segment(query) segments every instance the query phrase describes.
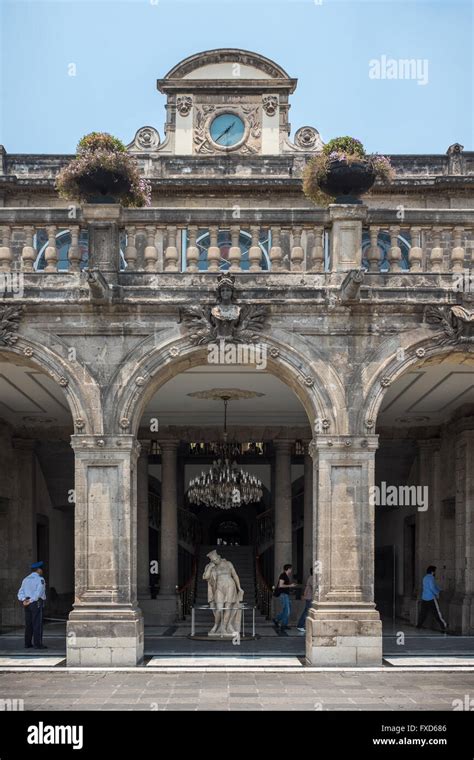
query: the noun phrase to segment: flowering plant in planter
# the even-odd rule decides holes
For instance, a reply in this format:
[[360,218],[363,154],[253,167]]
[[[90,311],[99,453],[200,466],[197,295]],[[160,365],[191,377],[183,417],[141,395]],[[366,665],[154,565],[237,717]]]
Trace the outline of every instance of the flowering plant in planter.
[[118,139],[107,133],[93,132],[81,138],[78,144],[76,157],[58,173],[56,187],[61,197],[82,202],[103,203],[120,203],[125,206],[142,206],[151,204],[151,184],[141,177],[136,162],[126,151],[125,145]]
[[334,202],[343,203],[360,203],[359,196],[371,189],[377,177],[390,182],[395,174],[390,161],[387,157],[377,154],[367,154],[361,142],[355,138],[344,136],[329,141],[324,147],[322,152],[310,159],[304,170],[303,179],[303,191],[308,198],[318,205],[327,205]]

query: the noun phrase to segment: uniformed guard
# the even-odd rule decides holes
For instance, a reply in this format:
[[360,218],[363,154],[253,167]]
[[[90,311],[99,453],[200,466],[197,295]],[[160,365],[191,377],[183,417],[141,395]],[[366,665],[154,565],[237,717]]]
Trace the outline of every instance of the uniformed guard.
[[46,599],[46,594],[45,581],[43,577],[43,561],[38,561],[31,565],[32,572],[23,579],[21,586],[18,592],[18,599],[22,603],[25,610],[25,648],[46,649],[42,642],[43,630],[43,606]]

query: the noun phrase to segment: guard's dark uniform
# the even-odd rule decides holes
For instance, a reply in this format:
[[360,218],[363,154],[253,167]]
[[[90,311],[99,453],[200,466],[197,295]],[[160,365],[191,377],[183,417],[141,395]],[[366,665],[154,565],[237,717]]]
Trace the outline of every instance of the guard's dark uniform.
[[29,648],[33,647],[39,649],[43,648],[42,640],[43,632],[43,606],[46,599],[45,582],[43,577],[35,570],[43,566],[43,562],[32,563],[32,573],[24,578],[18,593],[18,598],[20,602],[29,601],[28,605],[24,606],[25,614],[25,648]]

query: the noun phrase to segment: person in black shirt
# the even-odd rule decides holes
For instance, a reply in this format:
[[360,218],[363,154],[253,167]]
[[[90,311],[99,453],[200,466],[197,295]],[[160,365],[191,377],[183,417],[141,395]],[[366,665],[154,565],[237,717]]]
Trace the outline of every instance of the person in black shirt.
[[292,564],[285,564],[282,572],[279,577],[277,586],[279,599],[281,604],[281,611],[273,620],[274,624],[283,630],[289,628],[288,624],[291,611],[290,589],[294,588],[298,584],[292,583],[291,579],[292,575]]

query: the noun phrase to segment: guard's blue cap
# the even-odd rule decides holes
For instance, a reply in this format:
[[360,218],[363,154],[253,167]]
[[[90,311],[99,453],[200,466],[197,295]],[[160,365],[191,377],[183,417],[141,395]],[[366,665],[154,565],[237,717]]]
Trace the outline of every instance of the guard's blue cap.
[[44,563],[43,561],[39,561],[31,564],[31,569],[37,569],[43,567]]

